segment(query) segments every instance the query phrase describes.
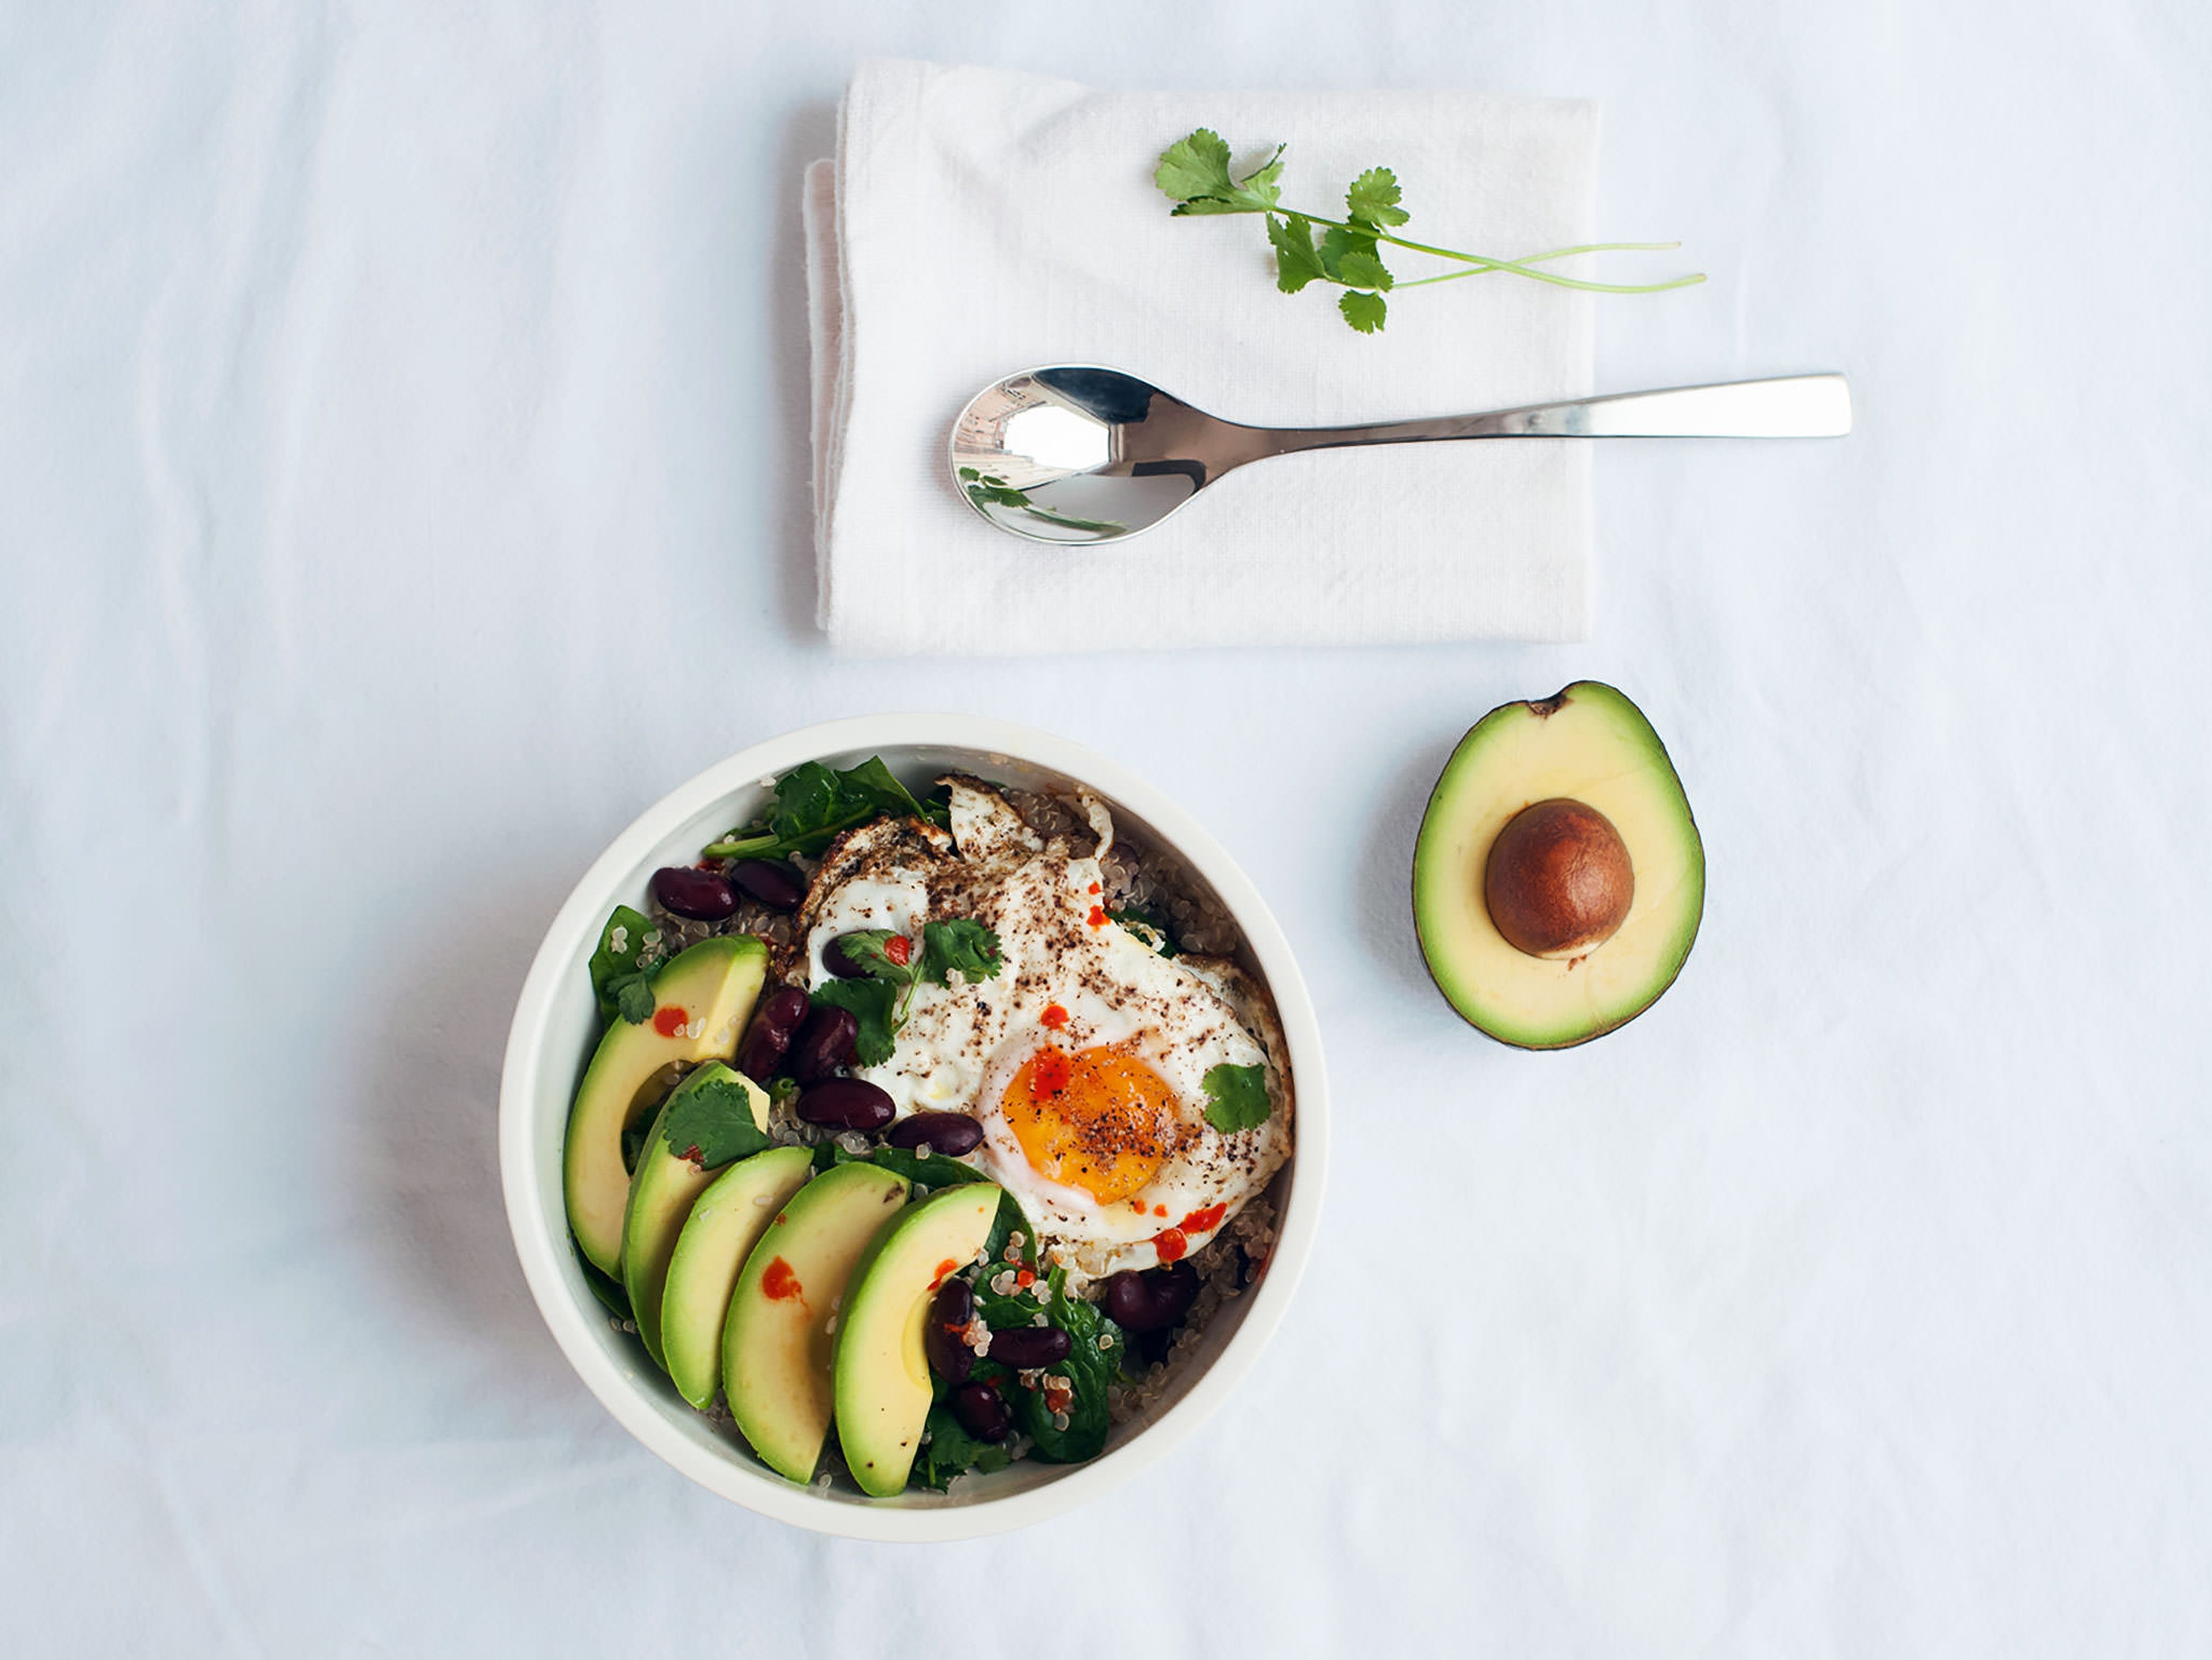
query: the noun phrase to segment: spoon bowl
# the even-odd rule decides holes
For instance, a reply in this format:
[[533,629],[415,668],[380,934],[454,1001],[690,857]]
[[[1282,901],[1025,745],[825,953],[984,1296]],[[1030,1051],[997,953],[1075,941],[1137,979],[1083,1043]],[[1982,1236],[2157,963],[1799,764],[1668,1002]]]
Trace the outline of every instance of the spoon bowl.
[[1155,526],[1231,470],[1267,457],[1311,449],[1503,437],[1833,437],[1851,430],[1849,385],[1840,374],[1821,374],[1612,395],[1464,416],[1332,428],[1270,429],[1233,423],[1208,414],[1135,376],[1097,365],[1060,365],[1026,370],[992,384],[969,401],[953,424],[949,459],[955,485],[977,513],[1000,528],[1034,541],[1066,544],[1116,541]]

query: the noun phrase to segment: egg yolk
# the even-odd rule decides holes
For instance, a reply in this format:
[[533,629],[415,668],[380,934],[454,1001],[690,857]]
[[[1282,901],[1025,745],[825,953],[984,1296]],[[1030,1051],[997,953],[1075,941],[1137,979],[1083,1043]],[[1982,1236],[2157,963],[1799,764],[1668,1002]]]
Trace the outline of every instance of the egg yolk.
[[1163,1079],[1145,1063],[1120,1050],[1101,1048],[1073,1052],[1049,1046],[1036,1050],[1021,1067],[1002,1096],[1001,1108],[1029,1164],[1044,1179],[1087,1193],[1103,1204],[1122,1201],[1146,1186],[1180,1140],[1172,1091]]

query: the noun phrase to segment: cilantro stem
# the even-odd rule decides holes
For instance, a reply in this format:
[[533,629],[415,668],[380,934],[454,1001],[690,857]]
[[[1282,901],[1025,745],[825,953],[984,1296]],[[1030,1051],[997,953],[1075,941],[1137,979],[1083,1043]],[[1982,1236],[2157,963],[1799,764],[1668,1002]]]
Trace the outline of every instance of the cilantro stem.
[[1316,225],[1350,232],[1411,250],[1470,265],[1474,270],[1396,283],[1395,287],[1409,288],[1502,270],[1553,285],[1587,291],[1621,294],[1652,293],[1694,285],[1707,280],[1700,272],[1661,283],[1638,285],[1611,283],[1575,278],[1535,269],[1535,263],[1582,253],[1612,251],[1664,251],[1680,246],[1680,243],[1620,243],[1585,245],[1528,256],[1522,260],[1507,260],[1439,247],[1402,238],[1375,227],[1284,210],[1275,210]]

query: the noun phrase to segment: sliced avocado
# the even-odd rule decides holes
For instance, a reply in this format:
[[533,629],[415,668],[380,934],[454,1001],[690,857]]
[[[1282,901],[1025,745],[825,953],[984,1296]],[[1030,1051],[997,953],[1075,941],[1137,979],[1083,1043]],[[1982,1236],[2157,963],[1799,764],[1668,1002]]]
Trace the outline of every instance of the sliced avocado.
[[617,1278],[629,1174],[623,1156],[623,1132],[659,1098],[672,1066],[731,1057],[765,977],[768,952],[763,941],[748,937],[717,937],[702,942],[672,958],[652,978],[656,1013],[641,1024],[617,1018],[606,1030],[577,1091],[563,1140],[564,1189],[570,1227],[586,1258],[600,1270]]
[[[733,1157],[758,1152],[767,1128],[770,1101],[764,1089],[720,1061],[708,1061],[694,1071],[666,1098],[649,1130],[630,1181],[623,1226],[622,1260],[623,1279],[640,1338],[656,1364],[666,1367],[662,1345],[662,1303],[671,1257],[695,1201]],[[672,1145],[667,1129],[685,1104],[699,1100],[725,1091],[734,1104],[723,1107],[744,1128],[748,1121],[754,1134],[730,1150],[702,1147],[688,1137],[685,1147]]]
[[931,1301],[945,1280],[969,1263],[983,1248],[996,1215],[1000,1189],[989,1183],[968,1183],[943,1190],[904,1211],[879,1232],[854,1271],[837,1334],[835,1365],[835,1414],[840,1442],[848,1468],[863,1492],[889,1497],[904,1490],[933,1395],[924,1344],[924,1327]]
[[853,1269],[882,1225],[906,1203],[908,1180],[872,1164],[856,1162],[834,1167],[799,1189],[774,1219],[746,1261],[732,1293],[723,1335],[723,1382],[727,1403],[738,1428],[765,1462],[791,1481],[810,1481],[821,1456],[833,1415],[834,1317],[839,1313]]
[[1585,680],[1544,700],[1499,706],[1468,733],[1446,763],[1425,813],[1413,860],[1413,899],[1417,928],[1431,978],[1464,1018],[1501,1042],[1531,1049],[1567,1048],[1613,1030],[1643,1012],[1671,985],[1689,953],[1701,920],[1705,879],[1704,848],[1686,798],[1663,745],[1640,710],[1615,688]]
[[659,1314],[665,1364],[682,1395],[695,1406],[705,1410],[721,1385],[722,1335],[734,1286],[742,1267],[773,1218],[806,1181],[811,1171],[811,1149],[784,1146],[757,1154],[726,1167],[694,1202],[668,1263]]

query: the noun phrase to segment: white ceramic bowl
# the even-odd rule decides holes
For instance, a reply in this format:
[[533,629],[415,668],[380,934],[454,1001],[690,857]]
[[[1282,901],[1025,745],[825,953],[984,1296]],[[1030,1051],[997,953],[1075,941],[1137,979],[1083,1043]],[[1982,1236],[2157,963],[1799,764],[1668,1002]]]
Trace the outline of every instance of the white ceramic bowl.
[[[555,917],[522,990],[504,1062],[501,1101],[501,1164],[509,1224],[529,1286],[553,1336],[588,1387],[629,1431],[669,1464],[715,1493],[765,1515],[824,1533],[871,1540],[951,1540],[1004,1530],[1054,1516],[1130,1476],[1169,1450],[1233,1392],[1279,1323],[1304,1268],[1316,1225],[1327,1156],[1328,1098],[1318,1030],[1308,993],[1278,925],[1250,883],[1208,833],[1150,786],[1108,759],[1044,733],[970,716],[915,714],[860,718],[810,727],[755,746],[697,775],[645,812],[594,863]],[[616,1330],[583,1278],[569,1239],[562,1198],[561,1148],[571,1095],[595,1040],[597,1014],[584,967],[606,914],[619,902],[641,906],[653,870],[695,860],[702,845],[755,815],[769,796],[764,782],[809,759],[848,767],[876,753],[911,784],[956,769],[1026,788],[1081,783],[1104,799],[1133,837],[1175,852],[1197,882],[1210,886],[1243,931],[1246,963],[1270,988],[1286,1039],[1296,1099],[1296,1152],[1278,1181],[1279,1240],[1261,1280],[1217,1314],[1168,1393],[1146,1415],[1115,1428],[1102,1456],[1079,1466],[1029,1461],[964,1483],[957,1497],[915,1489],[890,1500],[790,1484],[763,1468],[725,1430],[687,1405],[631,1337]]]

